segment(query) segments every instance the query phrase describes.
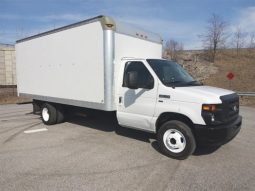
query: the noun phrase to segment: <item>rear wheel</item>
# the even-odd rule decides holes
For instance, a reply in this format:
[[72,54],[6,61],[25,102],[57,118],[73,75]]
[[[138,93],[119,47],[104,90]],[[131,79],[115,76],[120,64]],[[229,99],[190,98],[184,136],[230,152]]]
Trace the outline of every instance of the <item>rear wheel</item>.
[[41,109],[41,115],[43,123],[47,125],[52,125],[57,123],[57,112],[56,107],[51,104],[47,103],[43,104],[43,105]]
[[195,139],[191,130],[185,123],[178,121],[172,120],[174,121],[169,121],[163,124],[159,130],[157,136],[158,143],[161,150],[164,154],[172,158],[179,159],[186,159],[187,157],[193,153],[196,147]]

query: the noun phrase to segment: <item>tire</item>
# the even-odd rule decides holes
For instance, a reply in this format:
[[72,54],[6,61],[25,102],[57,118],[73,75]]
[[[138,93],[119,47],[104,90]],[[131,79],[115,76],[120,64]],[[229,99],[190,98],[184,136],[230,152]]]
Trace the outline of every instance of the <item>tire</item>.
[[60,105],[58,105],[56,109],[57,109],[57,118],[56,123],[60,123],[64,122],[65,118],[65,113],[64,108]]
[[57,111],[55,106],[51,104],[47,103],[43,104],[43,105],[41,109],[41,115],[43,123],[47,125],[52,125],[57,123]]
[[157,139],[161,152],[167,156],[172,158],[182,160],[187,158],[195,151],[196,145],[195,139],[191,130],[185,123],[179,121],[173,120],[174,121],[169,121],[163,124],[160,128],[157,134]]

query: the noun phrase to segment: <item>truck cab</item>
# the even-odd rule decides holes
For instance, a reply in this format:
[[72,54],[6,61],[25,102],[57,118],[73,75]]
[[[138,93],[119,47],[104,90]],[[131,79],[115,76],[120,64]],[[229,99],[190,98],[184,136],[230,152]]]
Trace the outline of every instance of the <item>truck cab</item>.
[[195,80],[184,70],[182,66],[175,62],[162,59],[130,59],[123,58],[121,62],[120,70],[118,80],[116,101],[117,105],[117,117],[118,121],[121,126],[129,127],[139,129],[150,132],[157,133],[157,138],[162,152],[168,156],[179,159],[183,159],[193,153],[197,144],[221,145],[232,139],[240,130],[242,119],[239,113],[239,97],[235,92],[228,90],[203,85],[199,82]]

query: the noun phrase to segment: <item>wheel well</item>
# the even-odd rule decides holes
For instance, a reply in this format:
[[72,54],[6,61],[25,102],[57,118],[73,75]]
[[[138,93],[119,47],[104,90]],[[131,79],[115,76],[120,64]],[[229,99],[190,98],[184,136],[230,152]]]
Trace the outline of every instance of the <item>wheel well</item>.
[[192,130],[193,128],[193,122],[186,116],[182,114],[177,113],[173,113],[167,112],[166,113],[162,113],[158,118],[156,122],[156,133],[161,126],[163,124],[168,121],[173,120],[177,120],[182,122],[189,126]]
[[33,105],[33,113],[35,114],[39,114],[41,112],[42,106],[46,103],[53,105],[54,107],[59,106],[63,106],[60,104],[54,103],[40,100],[36,100],[34,98],[32,103]]
[[33,113],[35,114],[39,114],[41,112],[41,108],[44,103],[45,102],[38,100],[34,100],[34,98],[32,103],[33,105]]

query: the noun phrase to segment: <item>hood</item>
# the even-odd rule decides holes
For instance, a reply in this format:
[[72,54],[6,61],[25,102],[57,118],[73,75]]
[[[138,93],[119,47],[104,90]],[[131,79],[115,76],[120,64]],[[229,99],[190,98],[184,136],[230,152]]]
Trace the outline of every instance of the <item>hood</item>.
[[190,102],[203,103],[209,103],[207,104],[214,103],[222,103],[220,99],[220,96],[231,94],[235,93],[235,92],[228,90],[225,89],[208,86],[191,86],[187,87],[177,87],[174,89],[172,90],[175,90],[175,94],[174,92],[173,95],[172,99],[174,100]]

